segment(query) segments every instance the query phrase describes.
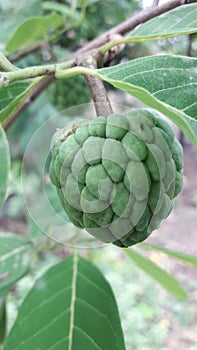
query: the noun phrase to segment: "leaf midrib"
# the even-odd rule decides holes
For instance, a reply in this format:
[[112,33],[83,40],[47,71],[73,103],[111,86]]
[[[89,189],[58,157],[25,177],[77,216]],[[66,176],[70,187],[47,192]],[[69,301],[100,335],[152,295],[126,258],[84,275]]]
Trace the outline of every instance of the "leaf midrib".
[[6,254],[4,254],[4,255],[0,257],[0,262],[2,262],[8,259],[13,256],[22,252],[25,250],[26,250],[26,248],[27,244],[26,244],[22,246],[21,246],[17,248],[16,248],[10,252]]
[[78,256],[76,252],[74,253],[73,262],[73,272],[71,288],[72,294],[71,292],[71,297],[70,316],[70,326],[68,338],[68,350],[72,350],[73,338],[74,320],[75,309],[76,293],[77,271],[78,273]]

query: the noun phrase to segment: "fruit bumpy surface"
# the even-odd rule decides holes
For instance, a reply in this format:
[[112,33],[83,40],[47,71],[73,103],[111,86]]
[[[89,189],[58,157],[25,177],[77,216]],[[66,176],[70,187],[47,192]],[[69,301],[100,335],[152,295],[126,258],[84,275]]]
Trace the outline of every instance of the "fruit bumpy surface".
[[73,123],[72,127],[58,130],[53,137],[51,147],[51,160],[49,172],[52,183],[56,186],[61,203],[73,224],[86,230],[98,239],[104,242],[110,242],[121,247],[127,247],[142,241],[148,237],[152,231],[158,228],[160,224],[170,213],[173,207],[174,199],[182,188],[182,148],[174,136],[172,129],[169,124],[158,116],[154,111],[146,109],[135,109],[123,116],[116,114],[111,114],[106,118],[101,116],[90,121],[84,120],[79,120]]
[[71,107],[82,104],[85,104],[89,102],[91,98],[90,93],[86,86],[86,84],[83,78],[78,76],[75,76],[68,79],[57,80],[49,89],[48,94],[50,100],[53,105],[60,111],[63,109]]

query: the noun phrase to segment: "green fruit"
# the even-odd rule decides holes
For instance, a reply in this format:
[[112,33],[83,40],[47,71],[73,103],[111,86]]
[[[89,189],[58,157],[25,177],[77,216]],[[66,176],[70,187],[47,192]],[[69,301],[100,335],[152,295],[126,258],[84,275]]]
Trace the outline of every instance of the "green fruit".
[[55,185],[62,205],[70,219],[77,226],[85,229],[98,239],[104,242],[111,242],[120,247],[128,247],[144,240],[151,234],[170,213],[173,207],[174,199],[182,189],[182,150],[180,145],[174,137],[172,128],[153,111],[146,109],[136,109],[123,116],[111,113],[107,118],[99,117],[91,121],[83,120],[76,121],[72,126],[57,131],[52,139],[50,173],[51,182]]
[[87,103],[90,101],[91,97],[90,93],[83,78],[78,76],[77,76],[67,79],[58,80],[53,84],[51,86],[48,90],[48,95],[51,102],[60,112],[63,109],[78,105]]

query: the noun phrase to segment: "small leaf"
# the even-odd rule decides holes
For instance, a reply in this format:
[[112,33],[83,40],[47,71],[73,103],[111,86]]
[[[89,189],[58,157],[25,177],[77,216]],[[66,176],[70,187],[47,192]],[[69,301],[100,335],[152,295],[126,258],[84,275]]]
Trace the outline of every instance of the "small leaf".
[[157,56],[145,57],[137,59],[111,67],[98,70],[99,77],[118,88],[125,91],[134,96],[147,105],[157,110],[165,115],[173,121],[190,139],[197,148],[197,68],[197,59],[182,56],[166,55],[159,55]]
[[66,17],[66,18],[70,18],[73,17],[73,13],[70,6],[58,3],[53,3],[50,1],[44,1],[42,5],[43,9],[49,11],[55,11],[60,13]]
[[40,278],[39,278],[21,306],[17,318],[13,327],[5,342],[4,350],[20,350],[35,349],[60,350],[64,349],[71,350],[79,349],[88,350],[105,350],[109,349],[118,350],[125,350],[124,341],[116,302],[110,286],[98,269],[88,261],[76,255],[74,255],[56,265],[51,268]]
[[153,40],[161,38],[165,38],[197,32],[197,4],[190,4],[188,5],[184,5],[167,12],[148,21],[135,29],[129,33],[128,37],[130,37],[131,41],[136,41]]
[[1,208],[4,202],[6,194],[7,185],[10,167],[10,161],[9,146],[6,135],[0,123],[0,159],[1,163],[0,176],[0,208]]
[[8,1],[1,0],[0,20],[1,26],[1,43],[6,44],[9,39],[13,34],[17,28],[24,20],[24,18],[28,18],[34,16],[38,16],[42,14],[41,0],[27,0],[29,1],[20,0],[14,1],[10,0],[6,0]]
[[176,279],[175,279],[165,271],[162,269],[160,267],[150,260],[146,258],[135,250],[133,249],[129,249],[125,251],[126,253],[129,257],[131,259],[135,262],[137,266],[149,275],[154,279],[169,293],[178,299],[185,300],[187,299],[187,295]]
[[11,84],[4,88],[0,89],[0,98],[1,102],[0,111],[0,122],[4,125],[14,113],[22,104],[29,96],[35,88],[40,82],[45,77],[41,77],[34,79],[32,83],[32,80],[21,81],[15,82]]
[[31,242],[27,241],[19,236],[13,234],[5,233],[0,233],[0,290],[4,290],[5,288],[9,289],[12,284],[13,284],[26,273],[29,267],[31,259],[31,254],[33,250],[33,246]]
[[165,254],[178,260],[180,260],[185,263],[186,263],[195,267],[197,267],[197,256],[194,256],[178,252],[170,250],[169,249],[160,247],[150,244],[141,243],[140,246],[143,248],[150,250],[155,250]]
[[19,26],[13,35],[8,42],[6,48],[7,53],[9,53],[23,49],[28,46],[33,44],[38,41],[44,38],[48,34],[49,30],[53,30],[57,28],[62,26],[64,23],[64,21],[61,16],[57,15],[58,14],[54,14],[49,16],[43,17],[33,17],[26,20]]

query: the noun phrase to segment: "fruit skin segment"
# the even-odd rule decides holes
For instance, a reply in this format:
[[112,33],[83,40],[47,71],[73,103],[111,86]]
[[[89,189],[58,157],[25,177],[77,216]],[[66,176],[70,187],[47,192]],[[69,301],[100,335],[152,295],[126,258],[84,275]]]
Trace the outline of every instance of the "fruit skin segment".
[[63,109],[72,107],[77,105],[84,104],[88,103],[91,99],[91,96],[89,91],[86,86],[86,84],[83,78],[79,76],[74,76],[67,79],[59,79],[53,84],[49,87],[48,92],[48,96],[51,103],[56,107],[58,111],[62,111]]
[[147,109],[135,109],[124,115],[112,114],[106,118],[101,116],[91,121],[80,119],[55,133],[51,143],[51,159],[49,171],[51,182],[56,186],[58,195],[61,203],[72,223],[78,227],[84,228],[97,239],[107,243],[112,243],[120,247],[128,247],[144,240],[156,229],[160,226],[161,222],[169,215],[173,207],[174,199],[180,192],[182,188],[183,156],[182,147],[175,138],[171,126],[158,115],[155,111]]

